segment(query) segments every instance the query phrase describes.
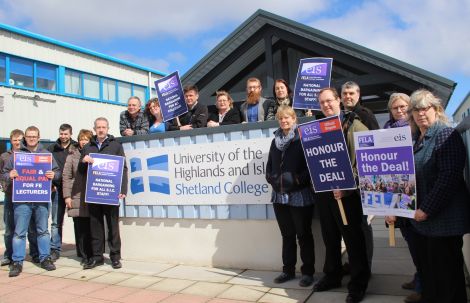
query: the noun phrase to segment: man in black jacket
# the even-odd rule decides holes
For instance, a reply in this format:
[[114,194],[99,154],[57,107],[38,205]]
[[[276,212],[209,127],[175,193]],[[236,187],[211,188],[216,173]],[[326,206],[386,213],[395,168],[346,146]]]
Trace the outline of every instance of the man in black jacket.
[[[104,228],[104,218],[105,216],[108,229],[108,241],[110,252],[110,258],[114,269],[121,268],[121,242],[119,228],[119,206],[100,204],[93,204],[88,204],[90,217],[91,232],[91,236],[93,256],[88,263],[84,264],[83,269],[90,269],[104,264],[103,250],[105,241]],[[108,134],[109,124],[106,118],[100,117],[95,120],[94,125],[94,129],[96,134],[89,143],[83,149],[79,169],[83,171],[83,175],[86,176],[86,171],[88,167],[88,163],[93,163],[94,159],[88,154],[97,153],[121,156],[125,156],[122,145],[111,135]],[[127,166],[124,161],[124,166],[120,193],[118,198],[122,199],[126,197],[128,180],[127,173]],[[84,186],[87,182],[83,182]]]
[[199,94],[198,93],[198,88],[194,85],[190,85],[183,88],[185,101],[188,107],[188,112],[172,120],[169,130],[185,130],[197,128],[202,128],[207,126],[208,112],[207,106],[200,103],[198,103]]
[[[62,184],[62,179],[52,183],[55,189],[52,193],[51,200],[52,200],[51,209],[51,215],[52,219],[51,228],[51,259],[54,261],[59,259],[61,250],[63,225],[65,210],[65,202],[63,197]],[[59,137],[54,144],[48,147],[48,151],[52,153],[62,175],[66,159],[69,153],[69,147],[76,142],[71,139],[72,133],[72,126],[68,124],[62,124],[59,128]]]

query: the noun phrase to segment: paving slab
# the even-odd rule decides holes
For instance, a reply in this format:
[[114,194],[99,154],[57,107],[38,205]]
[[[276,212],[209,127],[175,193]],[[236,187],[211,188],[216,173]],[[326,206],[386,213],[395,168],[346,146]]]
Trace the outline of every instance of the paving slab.
[[229,288],[217,296],[219,298],[229,299],[240,300],[255,302],[257,301],[271,289],[268,287],[255,286],[245,285],[234,285]]
[[220,283],[204,282],[198,282],[182,290],[180,293],[195,295],[207,296],[210,297],[216,297],[224,291],[228,289],[231,285],[227,284]]
[[88,270],[81,270],[74,273],[65,277],[68,279],[72,279],[76,280],[87,281],[89,280],[105,274],[107,273],[106,271],[102,271],[97,269],[92,269]]
[[166,278],[155,284],[154,284],[147,288],[147,289],[154,290],[177,293],[195,283],[197,282],[195,281],[180,279],[178,279]]
[[415,274],[416,268],[411,260],[393,260],[395,259],[387,260],[382,260],[372,259],[372,273],[375,274],[399,275],[408,275],[410,276]]
[[221,283],[225,282],[229,280],[243,271],[238,269],[226,269],[203,267],[189,266],[183,265],[179,265],[162,272],[156,275],[160,277],[182,279],[187,279],[196,281],[217,282]]
[[163,278],[151,276],[143,275],[135,275],[131,277],[131,278],[118,283],[116,285],[128,287],[141,288],[146,288],[161,281]]
[[41,274],[43,275],[55,277],[64,277],[75,273],[81,271],[81,268],[71,267],[57,267],[56,270],[50,271],[46,271]]
[[[251,270],[247,270],[235,277],[226,282],[232,284],[244,285],[272,287],[276,288],[282,286],[282,288],[291,289],[305,289],[298,285],[301,276],[297,273],[296,279],[286,282],[282,284],[277,284],[273,282],[273,279],[278,276],[281,272],[271,271],[263,271]],[[317,282],[323,274],[318,273],[314,277]]]
[[210,300],[210,298],[201,296],[182,294],[175,294],[160,302],[163,303],[204,303]]
[[294,289],[272,288],[271,290],[258,300],[258,302],[267,303],[291,303],[304,302],[311,293],[313,289],[302,289],[304,290]]
[[113,302],[114,302],[119,299],[139,291],[139,289],[119,286],[110,285],[104,288],[100,289],[99,289],[88,294],[85,296],[87,297],[106,300]]
[[113,285],[124,281],[129,279],[133,277],[133,275],[131,274],[122,273],[118,272],[109,272],[105,274],[89,280],[91,282],[101,283],[106,284],[111,284]]
[[173,295],[172,293],[157,291],[142,289],[121,298],[117,299],[117,302],[126,303],[152,303],[159,302]]
[[[344,303],[347,295],[346,293],[340,295],[339,293],[335,292],[322,292],[318,293],[314,293],[305,303]],[[377,302],[384,303],[403,303],[404,297],[400,296],[380,295],[367,294],[362,302],[363,303],[379,303]]]

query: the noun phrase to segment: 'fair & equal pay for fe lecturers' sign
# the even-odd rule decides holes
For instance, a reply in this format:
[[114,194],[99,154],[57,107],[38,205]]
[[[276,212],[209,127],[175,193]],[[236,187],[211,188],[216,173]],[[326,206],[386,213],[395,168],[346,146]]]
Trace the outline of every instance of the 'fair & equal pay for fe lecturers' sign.
[[272,138],[256,138],[231,141],[140,149],[126,151],[126,157],[130,170],[130,186],[126,200],[126,205],[190,205],[241,204],[268,204],[271,197],[271,187],[265,180],[265,167]]
[[413,218],[416,207],[416,187],[414,163],[410,126],[390,129],[369,131],[364,132],[354,133],[357,165],[358,172],[360,179],[359,183],[364,214],[399,216]]
[[18,176],[13,181],[13,189],[12,202],[51,202],[51,180],[45,176],[45,172],[52,170],[52,154],[48,153],[18,153],[14,152],[14,169],[18,172]]
[[348,189],[355,189],[356,185],[351,166],[348,152],[341,126],[338,116],[333,116],[299,125],[299,129],[302,145],[315,191],[318,192],[331,191],[335,189],[345,190]]

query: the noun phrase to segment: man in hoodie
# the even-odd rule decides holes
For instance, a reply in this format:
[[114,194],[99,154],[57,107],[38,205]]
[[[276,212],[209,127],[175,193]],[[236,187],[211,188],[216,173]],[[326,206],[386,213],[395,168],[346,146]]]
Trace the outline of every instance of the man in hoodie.
[[[55,191],[52,192],[51,201],[52,199],[51,212],[52,221],[51,226],[51,259],[54,261],[60,258],[62,239],[62,233],[65,210],[65,202],[63,196],[62,177],[59,180],[53,183]],[[62,124],[59,128],[59,137],[54,144],[48,147],[48,151],[52,153],[55,160],[60,170],[61,176],[63,171],[66,160],[69,153],[69,148],[77,142],[71,139],[72,133],[72,126],[68,124]]]
[[[85,269],[90,269],[104,264],[103,249],[105,240],[104,229],[104,216],[106,219],[108,234],[109,253],[113,268],[116,269],[123,267],[120,261],[121,257],[121,242],[119,228],[119,206],[89,203],[88,206],[89,210],[91,231],[90,231],[93,256],[83,267]],[[109,128],[108,119],[101,117],[95,120],[94,125],[95,136],[93,136],[89,144],[85,145],[82,151],[82,156],[80,160],[79,170],[83,170],[83,175],[86,176],[86,172],[88,168],[88,163],[93,163],[94,159],[88,154],[97,153],[121,156],[125,157],[122,145],[111,135],[108,134]],[[123,175],[119,197],[121,199],[126,197],[128,180],[127,173],[127,166],[124,161]],[[84,186],[87,182],[83,182]],[[86,192],[84,188],[82,192]]]
[[[36,228],[37,241],[39,253],[39,259],[42,268],[51,271],[56,269],[50,257],[50,238],[48,230],[49,202],[14,202],[13,206],[15,222],[15,226],[12,246],[13,250],[12,259],[13,262],[10,267],[9,277],[16,277],[21,273],[25,257],[26,235],[31,221],[34,221]],[[39,144],[40,134],[39,129],[34,126],[29,126],[25,132],[25,146],[22,146],[18,152],[25,153],[50,153]],[[11,185],[13,179],[18,178],[18,173],[14,166],[14,154],[6,162],[1,172],[1,179],[7,186]],[[56,183],[61,177],[60,170],[52,156],[52,170],[45,172],[45,176]]]

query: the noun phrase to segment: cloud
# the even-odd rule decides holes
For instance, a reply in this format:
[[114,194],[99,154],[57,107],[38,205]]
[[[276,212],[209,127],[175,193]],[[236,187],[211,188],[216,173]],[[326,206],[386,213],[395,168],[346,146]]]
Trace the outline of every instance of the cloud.
[[[326,7],[327,0],[309,0],[273,1],[267,0],[257,1],[258,7],[254,6],[251,0],[230,1],[223,4],[219,1],[213,0],[198,1],[174,0],[169,3],[161,1],[127,0],[107,0],[97,1],[91,0],[71,1],[49,0],[16,0],[4,6],[0,17],[3,22],[13,22],[13,25],[26,24],[27,29],[60,39],[112,39],[117,37],[126,38],[146,38],[152,36],[169,36],[185,37],[204,32],[219,26],[231,23],[237,24],[250,16],[259,7],[278,14],[291,18],[305,17],[313,11],[320,11]],[[304,7],[311,7],[310,12]]]
[[142,57],[143,56],[136,56],[132,54],[124,53],[116,53],[111,56],[125,60],[148,68],[152,68],[164,73],[169,73],[170,71],[171,61],[167,59]]
[[455,72],[461,72],[468,76],[470,75],[470,39],[468,39],[468,28],[470,28],[470,4],[467,0],[446,1],[436,0],[422,1],[392,0],[382,0],[374,2],[365,2],[341,16],[334,18],[324,18],[308,22],[311,26],[388,55],[417,66],[441,74],[451,74]]

